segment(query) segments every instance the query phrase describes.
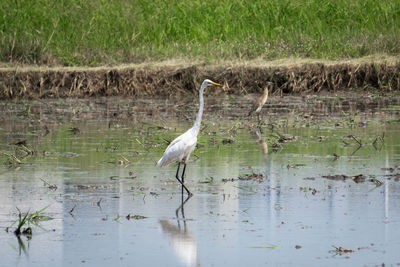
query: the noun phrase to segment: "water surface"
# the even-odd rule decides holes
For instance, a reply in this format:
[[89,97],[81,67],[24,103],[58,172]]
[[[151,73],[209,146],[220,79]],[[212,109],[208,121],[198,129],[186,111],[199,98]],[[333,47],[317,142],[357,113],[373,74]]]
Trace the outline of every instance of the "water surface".
[[[0,228],[2,266],[119,266],[222,266],[265,265],[280,266],[399,265],[400,234],[400,145],[399,98],[395,96],[329,96],[273,97],[263,109],[261,126],[257,126],[257,118],[247,118],[250,97],[210,97],[206,99],[206,107],[199,144],[187,167],[186,183],[195,195],[188,200],[175,180],[176,165],[158,169],[155,164],[170,141],[191,126],[197,108],[191,99],[173,100],[129,100],[120,98],[79,100],[73,99],[0,103],[0,148],[3,153],[16,156],[22,163],[14,162],[4,155],[0,159]],[[32,226],[32,238],[22,237],[18,239],[13,233],[19,209],[24,213],[37,211],[46,207],[44,214],[54,219]],[[354,250],[348,253],[341,253],[334,247]],[[15,143],[22,141],[30,153]],[[339,175],[347,179],[337,181]]]

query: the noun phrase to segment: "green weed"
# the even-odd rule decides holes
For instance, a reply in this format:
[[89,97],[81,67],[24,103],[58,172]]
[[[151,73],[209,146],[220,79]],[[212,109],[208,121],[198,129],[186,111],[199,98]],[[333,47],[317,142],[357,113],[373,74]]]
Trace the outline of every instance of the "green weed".
[[18,222],[18,224],[15,230],[14,229],[14,234],[19,237],[22,234],[27,236],[30,237],[32,236],[32,230],[30,226],[31,224],[36,225],[37,225],[42,221],[46,221],[54,219],[48,216],[44,215],[43,216],[44,211],[50,206],[47,206],[43,208],[42,209],[30,214],[29,211],[23,215],[23,213],[17,207],[18,213],[18,219],[11,224],[7,229],[8,229]]

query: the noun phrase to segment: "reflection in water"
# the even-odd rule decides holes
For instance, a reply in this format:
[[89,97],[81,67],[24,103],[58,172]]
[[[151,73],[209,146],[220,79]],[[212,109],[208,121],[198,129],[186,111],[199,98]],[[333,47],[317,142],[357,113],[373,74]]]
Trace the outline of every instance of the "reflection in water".
[[[184,201],[184,195],[182,191],[181,205],[176,209],[177,227],[166,220],[160,220],[159,223],[161,224],[162,230],[168,239],[169,243],[176,255],[184,266],[199,266],[197,258],[197,246],[196,242],[192,236],[188,233],[187,228],[186,221],[184,213],[184,207],[185,203],[189,200],[191,196],[188,196]],[[181,226],[181,220],[183,223],[183,229]],[[179,218],[179,211],[181,214],[181,218]]]
[[[25,255],[29,255],[27,253],[27,250],[24,242],[19,235],[18,237],[17,235],[18,245],[18,251],[19,256],[21,256],[23,251],[24,256]],[[28,240],[28,248],[29,246],[29,238]]]
[[258,143],[258,144],[260,147],[264,156],[265,161],[266,160],[266,156],[268,153],[268,145],[264,140],[261,135],[261,130],[260,132],[259,128],[254,128],[256,129],[250,129],[250,131],[254,138]]

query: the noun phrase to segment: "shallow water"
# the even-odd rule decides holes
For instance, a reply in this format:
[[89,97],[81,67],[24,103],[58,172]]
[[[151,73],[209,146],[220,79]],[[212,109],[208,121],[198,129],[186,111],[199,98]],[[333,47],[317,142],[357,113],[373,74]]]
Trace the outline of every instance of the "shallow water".
[[[171,100],[125,100],[120,98],[79,100],[55,100],[0,103],[0,120],[1,152],[15,155],[22,163],[14,162],[4,155],[0,159],[0,240],[1,266],[108,266],[112,265],[129,266],[226,266],[261,265],[284,266],[391,265],[400,264],[398,253],[400,246],[400,146],[399,97],[348,96],[273,97],[262,111],[262,126],[257,128],[257,118],[247,118],[250,97],[214,97],[206,99],[206,108],[199,144],[188,165],[185,182],[195,195],[187,200],[174,178],[176,167],[159,168],[154,165],[161,156],[168,142],[191,126],[196,109],[189,98],[176,103]],[[23,213],[36,211],[47,207],[42,213],[54,219],[32,225],[32,238],[23,236],[19,239],[13,234],[16,224],[11,225],[18,217],[17,206]],[[16,143],[26,139],[26,148],[34,154],[25,153]],[[333,180],[322,176],[346,175],[347,180]],[[335,247],[355,250],[348,253],[340,253]],[[365,181],[359,182],[355,177],[361,174]]]

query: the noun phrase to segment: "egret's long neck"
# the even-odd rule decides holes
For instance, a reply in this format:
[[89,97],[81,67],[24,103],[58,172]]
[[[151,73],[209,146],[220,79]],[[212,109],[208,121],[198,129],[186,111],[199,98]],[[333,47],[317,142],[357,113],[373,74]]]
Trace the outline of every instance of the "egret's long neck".
[[197,132],[198,133],[200,129],[200,123],[201,125],[203,111],[204,105],[204,100],[203,95],[205,87],[203,84],[199,92],[200,105],[199,110],[197,114],[195,123],[194,124],[193,128],[195,128]]

